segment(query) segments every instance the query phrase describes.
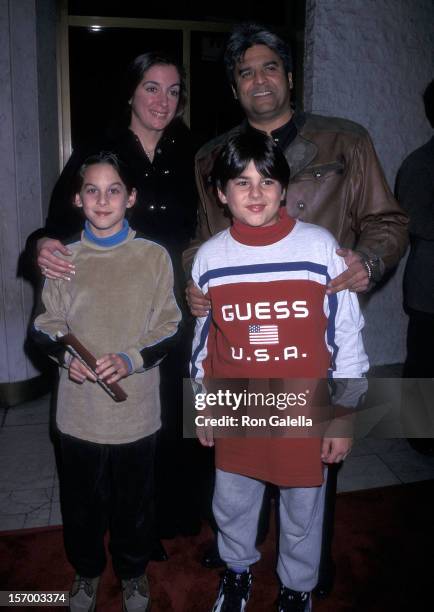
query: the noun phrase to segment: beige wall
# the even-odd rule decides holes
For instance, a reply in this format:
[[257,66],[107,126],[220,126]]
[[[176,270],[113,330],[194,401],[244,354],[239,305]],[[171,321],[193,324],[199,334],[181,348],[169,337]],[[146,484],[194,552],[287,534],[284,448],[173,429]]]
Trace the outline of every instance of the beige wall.
[[[405,156],[430,138],[432,131],[424,114],[421,95],[434,73],[434,54],[432,28],[434,21],[434,5],[432,0],[357,0],[343,2],[339,0],[307,0],[305,47],[305,108],[319,114],[340,116],[362,123],[370,132],[390,185],[393,190],[397,170]],[[402,274],[405,262],[401,262],[399,269],[383,288],[362,301],[366,324],[364,337],[371,364],[378,365],[403,362],[405,355],[405,343],[407,318],[402,309]]]

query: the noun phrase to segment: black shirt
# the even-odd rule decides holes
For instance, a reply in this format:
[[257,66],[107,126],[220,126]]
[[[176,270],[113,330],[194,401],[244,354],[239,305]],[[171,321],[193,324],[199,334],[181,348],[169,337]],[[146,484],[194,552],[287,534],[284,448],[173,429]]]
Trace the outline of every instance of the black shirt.
[[130,226],[143,233],[146,237],[163,245],[177,258],[187,246],[195,231],[197,199],[194,177],[194,149],[189,129],[184,124],[176,122],[167,128],[157,146],[153,161],[150,161],[136,135],[129,128],[119,132],[115,137],[79,147],[73,153],[65,167],[53,191],[45,227],[38,232],[39,236],[48,236],[62,240],[80,231],[83,226],[83,217],[80,210],[72,204],[75,188],[75,177],[81,165],[86,158],[103,150],[115,152],[129,168],[138,193],[135,206],[130,210],[129,219]]

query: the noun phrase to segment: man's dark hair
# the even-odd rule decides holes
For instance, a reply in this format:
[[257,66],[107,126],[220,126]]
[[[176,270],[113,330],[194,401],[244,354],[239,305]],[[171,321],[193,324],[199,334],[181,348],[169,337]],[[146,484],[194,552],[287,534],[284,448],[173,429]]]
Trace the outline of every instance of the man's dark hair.
[[284,154],[271,137],[264,133],[246,126],[238,131],[228,139],[216,158],[212,173],[212,181],[215,189],[219,189],[224,193],[229,180],[234,179],[241,175],[251,161],[255,164],[256,169],[261,176],[278,181],[284,190],[288,187],[290,175],[290,170]]
[[250,22],[244,22],[235,27],[228,41],[224,56],[224,60],[227,77],[231,85],[235,86],[234,72],[236,64],[242,59],[246,50],[255,45],[265,45],[275,52],[283,62],[286,73],[292,72],[292,58],[289,46],[276,34],[262,25]]
[[434,79],[428,85],[425,90],[423,95],[423,99],[425,108],[426,115],[432,127],[434,128]]
[[186,89],[186,84],[185,71],[182,65],[169,55],[161,52],[149,52],[138,56],[131,62],[126,71],[125,92],[127,102],[131,99],[137,87],[141,82],[146,71],[152,67],[157,65],[174,66],[179,75],[180,83],[180,91],[177,108],[175,116],[177,118],[181,116],[185,108],[187,98]]
[[128,194],[130,194],[135,187],[132,177],[127,165],[115,153],[108,151],[101,151],[98,153],[90,156],[85,159],[78,171],[76,176],[74,194],[80,192],[83,185],[84,177],[86,169],[92,165],[107,164],[111,166],[115,169],[125,186]]

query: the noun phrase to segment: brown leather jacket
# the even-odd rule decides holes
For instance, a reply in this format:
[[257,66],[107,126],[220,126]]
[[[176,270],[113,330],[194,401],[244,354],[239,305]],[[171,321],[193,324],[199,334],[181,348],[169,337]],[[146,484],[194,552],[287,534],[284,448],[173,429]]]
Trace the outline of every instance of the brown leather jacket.
[[[362,126],[344,119],[297,113],[295,118],[298,134],[285,151],[285,155],[291,169],[291,178],[287,193],[287,210],[292,217],[327,228],[335,237],[341,246],[358,250],[369,256],[380,256],[383,271],[396,265],[404,253],[408,242],[407,231],[408,218],[394,198],[388,186],[368,133]],[[220,204],[210,182],[210,176],[214,161],[221,147],[229,135],[239,127],[209,142],[200,149],[196,156],[196,178],[200,200],[196,237],[184,254],[184,266],[189,270],[197,248],[211,236],[224,229],[230,224],[230,218]]]

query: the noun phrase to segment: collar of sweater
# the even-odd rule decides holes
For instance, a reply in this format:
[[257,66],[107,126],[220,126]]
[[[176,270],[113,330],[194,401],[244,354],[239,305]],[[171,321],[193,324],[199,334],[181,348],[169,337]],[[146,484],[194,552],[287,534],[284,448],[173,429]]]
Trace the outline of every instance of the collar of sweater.
[[234,218],[233,224],[230,230],[231,235],[236,241],[249,246],[266,246],[278,242],[289,234],[292,230],[295,224],[295,220],[288,216],[285,206],[279,209],[279,219],[275,224],[264,227],[253,227],[245,224]]
[[94,234],[88,221],[85,222],[84,235],[87,240],[91,243],[100,247],[112,247],[116,246],[125,241],[128,236],[129,230],[129,226],[128,221],[124,218],[122,229],[110,236],[101,238]]

